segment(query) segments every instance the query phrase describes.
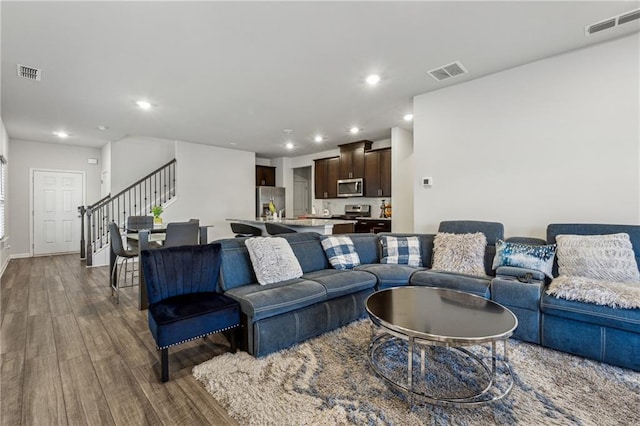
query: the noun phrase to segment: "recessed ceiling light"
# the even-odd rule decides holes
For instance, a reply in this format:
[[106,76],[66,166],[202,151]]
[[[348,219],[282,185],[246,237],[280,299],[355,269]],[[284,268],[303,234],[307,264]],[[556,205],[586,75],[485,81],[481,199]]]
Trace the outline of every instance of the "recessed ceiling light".
[[320,135],[316,135],[314,139],[315,142],[321,142],[323,141],[323,137]]
[[413,119],[413,114],[407,114],[402,118],[406,121],[412,121]]
[[98,124],[97,129],[102,131],[106,131],[109,127],[104,125],[99,125]]
[[294,148],[294,144],[291,142],[287,142],[285,146],[286,146],[286,148],[290,150]]
[[355,134],[359,133],[360,129],[357,127],[353,127],[350,129],[350,133]]
[[381,79],[379,75],[375,74],[370,74],[372,75],[367,76],[365,81],[370,85],[375,85],[379,83],[380,79]]
[[63,139],[68,137],[69,135],[69,134],[63,131],[56,131],[52,133],[60,138],[64,138]]
[[144,110],[148,110],[150,109],[152,105],[148,101],[142,100],[140,100],[136,102],[136,105],[140,108]]

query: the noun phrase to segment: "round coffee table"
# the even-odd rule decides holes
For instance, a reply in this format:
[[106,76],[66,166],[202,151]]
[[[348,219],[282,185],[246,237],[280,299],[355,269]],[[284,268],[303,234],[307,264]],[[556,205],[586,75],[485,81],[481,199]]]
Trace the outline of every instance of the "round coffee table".
[[[507,341],[517,326],[517,319],[511,311],[497,303],[465,292],[430,287],[408,286],[386,289],[373,294],[366,300],[366,308],[372,323],[372,336],[369,348],[369,362],[378,375],[397,388],[408,393],[413,408],[414,395],[421,396],[431,403],[443,405],[476,406],[499,400],[508,395],[513,386],[513,378],[508,359]],[[430,381],[425,375],[425,354],[428,347],[445,347],[457,357],[462,355],[476,367],[477,373],[474,378],[487,384],[467,395],[437,396],[426,388]],[[381,363],[394,362],[389,356],[398,357],[398,349],[407,356],[406,374],[402,377],[390,375]],[[416,347],[420,349],[421,361],[421,379],[426,385],[416,389],[414,375],[414,351]],[[485,358],[463,347],[490,344],[490,355]],[[502,358],[498,356],[496,346],[502,340],[504,350]],[[385,348],[394,355],[386,355]]]

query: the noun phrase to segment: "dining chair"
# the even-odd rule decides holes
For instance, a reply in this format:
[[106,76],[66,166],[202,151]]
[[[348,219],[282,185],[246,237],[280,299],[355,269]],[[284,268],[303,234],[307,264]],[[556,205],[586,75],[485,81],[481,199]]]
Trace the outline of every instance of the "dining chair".
[[144,229],[153,229],[154,225],[154,216],[129,216],[127,219],[127,223],[126,227],[127,233],[134,233]]
[[172,222],[167,225],[166,232],[166,237],[163,246],[166,247],[172,247],[188,245],[195,245],[199,243],[199,221],[195,220],[191,220],[188,222]]
[[296,233],[297,231],[293,229],[279,224],[267,222],[265,222],[265,226],[266,230],[269,235],[275,235],[289,233]]
[[244,237],[261,236],[263,231],[259,228],[246,224],[242,223],[232,222],[230,224],[232,232],[234,232],[236,238]]
[[[131,287],[136,285],[134,277],[135,269],[135,262],[133,262],[131,274],[131,285],[121,285],[121,277],[124,264],[124,279],[126,280],[128,270],[129,262],[134,260],[138,255],[137,251],[125,249],[119,227],[115,222],[110,222],[108,225],[110,236],[111,249],[114,253],[116,257],[111,274],[111,279],[112,297],[115,290],[116,301],[119,305],[119,292],[121,287]],[[120,259],[120,267],[118,267],[118,262]],[[119,268],[119,274],[117,272]]]
[[221,262],[221,243],[173,247],[141,251],[141,262],[145,277],[149,303],[148,310],[148,325],[157,347],[161,352],[161,380],[166,383],[169,379],[168,356],[170,347],[216,333],[225,332],[229,334],[231,352],[236,352],[236,335],[240,322],[240,304],[232,298],[216,292]]

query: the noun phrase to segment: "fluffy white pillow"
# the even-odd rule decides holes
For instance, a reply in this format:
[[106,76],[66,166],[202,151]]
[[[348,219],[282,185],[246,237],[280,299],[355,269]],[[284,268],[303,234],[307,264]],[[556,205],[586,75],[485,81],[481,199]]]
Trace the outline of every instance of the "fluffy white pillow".
[[259,284],[264,285],[301,277],[303,274],[300,264],[286,239],[279,237],[254,237],[245,240],[245,244],[248,250],[254,271]]
[[558,271],[559,275],[577,276],[616,282],[636,282],[640,280],[638,268],[629,235],[625,233],[603,235],[556,235],[557,247]]
[[462,234],[445,233],[439,232],[434,239],[432,270],[457,273],[485,277],[484,256],[487,243],[486,237],[482,232]]

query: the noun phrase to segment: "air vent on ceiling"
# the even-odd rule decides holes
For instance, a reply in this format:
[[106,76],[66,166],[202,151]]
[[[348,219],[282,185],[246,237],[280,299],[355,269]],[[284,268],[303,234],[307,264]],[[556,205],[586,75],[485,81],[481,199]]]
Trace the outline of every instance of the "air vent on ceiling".
[[450,64],[443,66],[439,68],[428,71],[429,75],[438,81],[442,81],[468,72],[460,62],[457,61]]
[[17,73],[19,77],[25,78],[30,80],[39,81],[41,80],[41,70],[36,68],[23,65],[17,63]]
[[587,26],[585,28],[585,34],[589,35],[605,30],[624,24],[640,19],[640,8],[617,16],[615,16],[607,19]]

